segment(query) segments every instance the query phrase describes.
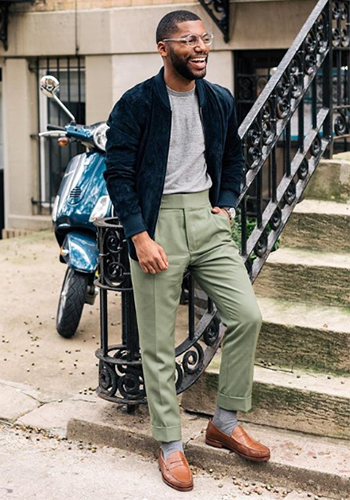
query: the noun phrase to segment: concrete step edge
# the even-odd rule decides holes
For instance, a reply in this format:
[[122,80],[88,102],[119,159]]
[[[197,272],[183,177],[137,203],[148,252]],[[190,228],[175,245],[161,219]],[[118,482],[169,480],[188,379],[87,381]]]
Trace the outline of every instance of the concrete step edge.
[[[207,423],[207,419],[182,413],[182,426],[187,428],[185,443],[185,452],[190,464],[208,471],[213,470],[217,474],[223,473],[235,476],[242,476],[246,479],[260,481],[277,486],[289,488],[302,488],[324,496],[328,495],[334,498],[346,498],[350,492],[349,487],[350,470],[344,471],[347,467],[346,462],[350,457],[350,453],[346,443],[340,440],[318,439],[297,433],[285,432],[275,429],[253,425],[244,426],[256,439],[263,442],[271,448],[272,458],[268,463],[261,464],[251,463],[241,459],[234,454],[227,451],[209,447],[204,442],[204,434]],[[156,458],[158,446],[148,433],[138,429],[136,424],[132,427],[115,424],[108,425],[85,420],[71,419],[68,424],[67,431],[68,439],[90,442],[100,445],[113,446],[151,457]],[[133,422],[137,423],[137,417],[133,416]],[[314,458],[310,460],[310,452]],[[190,433],[188,427],[192,427]]]
[[[332,376],[328,379],[326,374],[310,373],[299,370],[292,373],[285,373],[256,366],[253,388],[252,409],[240,417],[243,421],[260,424],[268,423],[278,428],[293,430],[318,435],[346,439],[350,439],[350,417],[349,413],[350,401],[350,393],[349,389],[350,377],[338,377]],[[192,387],[183,394],[182,403],[185,410],[192,411],[197,411],[207,415],[213,415],[215,411],[215,404],[219,383],[218,369],[220,360],[218,356]]]
[[271,253],[266,263],[267,266],[286,265],[295,267],[299,266],[310,267],[320,267],[342,269],[347,271],[350,270],[350,255],[347,253],[339,253],[323,252],[306,249],[293,248],[289,248],[281,248],[276,251]]
[[281,248],[296,248],[322,252],[330,252],[341,255],[348,255],[350,251],[350,204],[305,199],[304,201],[297,205],[281,236]]
[[[329,375],[322,373],[317,373],[304,370],[283,371],[275,368],[267,368],[255,365],[254,370],[254,379],[255,383],[263,384],[277,387],[281,387],[304,392],[312,392],[327,396],[345,399],[349,401],[350,408],[350,377],[342,376]],[[207,369],[207,373],[218,374],[221,360],[221,356],[217,355]]]
[[[271,461],[265,464],[250,463],[237,457],[229,452],[206,446],[203,441],[208,419],[197,415],[193,415],[181,410],[182,435],[186,448],[186,453],[192,464],[207,469],[213,469],[218,473],[222,472],[234,476],[241,476],[280,486],[303,488],[316,493],[335,498],[348,498],[350,493],[350,449],[347,441],[340,439],[332,439],[273,428],[267,414],[264,423],[268,422],[269,426],[244,424],[245,428],[254,438],[270,447],[272,451]],[[17,416],[11,425],[17,425],[23,428],[28,428],[64,439],[80,440],[98,445],[116,447],[156,458],[159,444],[151,437],[149,415],[146,405],[140,405],[133,414],[128,414],[125,405],[113,404],[94,395],[85,395],[77,394],[66,399],[47,402],[34,409],[27,409],[23,401],[16,402]],[[10,404],[19,388],[15,386],[3,397]],[[243,421],[241,413],[238,418]]]
[[261,310],[264,322],[268,323],[295,326],[327,332],[331,335],[334,332],[342,332],[350,335],[350,309],[343,307],[322,306],[318,304],[313,304],[302,302],[296,302],[285,300],[264,297],[257,295],[258,304]]
[[341,254],[324,254],[320,252],[291,249],[281,249],[271,254],[254,284],[254,289],[257,294],[277,299],[281,298],[295,302],[317,303],[326,306],[344,307],[350,309],[350,255]]
[[340,203],[335,201],[321,200],[308,198],[297,204],[292,214],[301,214],[328,215],[345,217],[350,216],[350,203]]

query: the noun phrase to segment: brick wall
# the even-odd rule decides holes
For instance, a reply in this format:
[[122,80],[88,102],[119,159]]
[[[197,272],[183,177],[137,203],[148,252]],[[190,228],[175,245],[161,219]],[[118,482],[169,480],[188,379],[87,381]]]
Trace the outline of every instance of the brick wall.
[[[143,5],[158,5],[175,4],[180,2],[180,0],[35,0],[32,5],[23,3],[17,5],[13,4],[11,7],[11,11],[16,12],[38,12],[51,11],[74,10],[76,7],[78,10],[99,9],[106,9],[116,7],[138,6]],[[186,3],[193,3],[193,0],[181,0],[181,4]]]

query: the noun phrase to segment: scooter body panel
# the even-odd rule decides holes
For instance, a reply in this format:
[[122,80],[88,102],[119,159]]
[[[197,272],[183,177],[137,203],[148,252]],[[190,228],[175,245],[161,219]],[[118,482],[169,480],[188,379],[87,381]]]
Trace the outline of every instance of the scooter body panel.
[[105,156],[96,150],[75,156],[69,163],[59,189],[55,224],[55,230],[59,232],[68,232],[70,227],[76,229],[81,228],[96,232],[96,228],[89,219],[94,208],[100,197],[108,195],[105,180],[103,174],[106,168],[105,161]]
[[84,234],[74,231],[67,233],[62,246],[64,255],[61,254],[62,258],[67,265],[78,271],[86,273],[94,273],[98,264],[98,248],[95,235]]

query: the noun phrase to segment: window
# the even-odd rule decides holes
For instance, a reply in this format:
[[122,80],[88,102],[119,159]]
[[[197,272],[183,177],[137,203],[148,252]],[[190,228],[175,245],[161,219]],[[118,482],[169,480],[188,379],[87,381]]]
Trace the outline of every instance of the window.
[[286,50],[248,50],[244,51],[235,51],[235,95],[237,110],[238,122],[241,123],[256,100],[285,54]]
[[[75,117],[78,124],[85,124],[85,72],[84,59],[79,57],[57,58],[38,58],[33,65],[37,75],[38,97],[38,113],[39,131],[45,131],[48,124],[63,126],[69,123],[70,119],[53,99],[49,99],[40,92],[39,87],[40,80],[46,73],[54,76],[60,81],[60,99]],[[38,174],[39,184],[38,200],[33,202],[39,206],[39,214],[44,210],[50,210],[52,206],[67,165],[71,158],[77,154],[84,152],[85,148],[81,144],[73,142],[66,147],[59,147],[56,138],[39,138],[39,170]]]

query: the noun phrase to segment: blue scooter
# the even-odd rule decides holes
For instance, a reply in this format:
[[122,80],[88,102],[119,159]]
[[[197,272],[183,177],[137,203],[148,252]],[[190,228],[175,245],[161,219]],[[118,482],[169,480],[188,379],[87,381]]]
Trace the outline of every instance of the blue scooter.
[[59,300],[56,321],[56,327],[59,334],[64,337],[68,338],[73,336],[77,330],[85,302],[93,306],[97,291],[94,285],[95,275],[98,263],[98,248],[96,238],[96,229],[93,224],[94,220],[112,215],[112,205],[108,195],[103,174],[105,170],[105,148],[107,123],[98,123],[88,126],[77,125],[74,117],[58,97],[59,89],[59,82],[54,76],[46,75],[40,80],[40,90],[48,97],[54,99],[70,118],[70,123],[64,127],[48,125],[48,131],[40,133],[40,137],[57,137],[59,145],[65,145],[74,140],[81,142],[87,149],[85,153],[77,155],[71,159],[66,170],[53,206],[52,215],[56,238],[60,248],[60,261],[68,265],[64,279]]

